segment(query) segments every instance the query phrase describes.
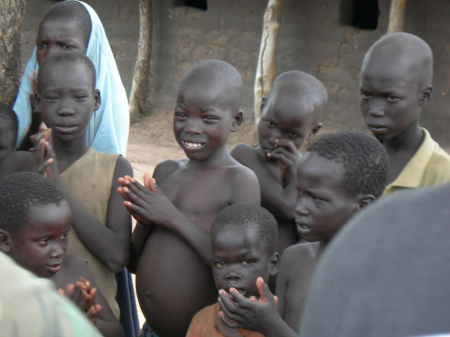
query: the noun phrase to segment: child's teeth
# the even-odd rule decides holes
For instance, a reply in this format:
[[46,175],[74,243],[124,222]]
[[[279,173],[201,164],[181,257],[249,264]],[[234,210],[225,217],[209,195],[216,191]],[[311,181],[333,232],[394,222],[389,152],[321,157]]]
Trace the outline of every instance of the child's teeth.
[[199,149],[203,146],[199,143],[197,143],[185,142],[185,146],[189,149]]

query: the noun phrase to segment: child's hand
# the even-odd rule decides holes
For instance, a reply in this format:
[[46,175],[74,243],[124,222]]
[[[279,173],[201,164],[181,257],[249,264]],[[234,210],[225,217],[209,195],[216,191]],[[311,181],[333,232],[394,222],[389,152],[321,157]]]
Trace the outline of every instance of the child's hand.
[[170,228],[174,214],[179,213],[176,208],[163,192],[158,189],[155,180],[146,175],[144,178],[145,187],[133,178],[130,179],[125,177],[119,179],[119,183],[122,185],[118,190],[118,191],[124,199],[124,205],[132,216],[140,223],[152,223]]
[[237,327],[234,327],[235,323],[227,320],[222,311],[219,311],[218,315],[216,317],[216,321],[215,325],[217,330],[223,335],[227,337],[242,337]]
[[44,122],[40,124],[39,131],[36,135],[31,136],[32,143],[34,144],[32,151],[35,155],[36,160],[38,164],[38,172],[49,178],[56,178],[59,174],[56,158],[51,142],[51,136],[52,130],[47,127]]
[[95,320],[102,309],[102,305],[96,304],[96,295],[97,291],[96,288],[93,288],[90,282],[83,278],[79,278],[81,279],[74,284],[69,284],[63,289],[59,289],[59,293],[64,296],[68,298],[83,312],[84,312],[91,321],[91,322],[95,324]]
[[285,139],[277,139],[275,142],[275,149],[270,153],[270,157],[277,160],[281,167],[282,186],[285,187],[291,184],[296,184],[297,169],[297,165],[299,158],[299,153],[296,148],[293,142]]
[[267,327],[271,325],[273,321],[277,319],[279,315],[277,308],[278,299],[270,291],[268,286],[261,277],[257,277],[256,284],[259,295],[259,300],[253,297],[249,299],[240,294],[238,290],[231,288],[229,293],[223,290],[219,291],[219,303],[226,321],[231,321],[236,323],[236,326],[250,330],[260,332],[264,334]]

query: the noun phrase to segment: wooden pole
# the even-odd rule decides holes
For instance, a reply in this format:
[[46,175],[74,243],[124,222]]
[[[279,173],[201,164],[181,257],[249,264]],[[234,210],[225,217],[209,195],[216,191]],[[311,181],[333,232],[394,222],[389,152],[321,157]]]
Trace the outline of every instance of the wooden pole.
[[20,63],[20,44],[22,27],[26,3],[25,0],[0,0],[0,102],[9,105],[13,103],[18,90],[20,73],[21,68]]
[[139,29],[138,48],[137,59],[135,65],[130,96],[130,116],[132,120],[144,114],[147,107],[147,98],[150,95],[149,90],[151,79],[151,65],[152,43],[152,0],[139,0]]
[[266,8],[263,19],[263,27],[256,72],[254,90],[254,107],[255,125],[257,126],[261,117],[261,108],[262,98],[268,95],[272,86],[272,83],[276,76],[277,72],[276,57],[276,53],[279,29],[280,24],[279,20],[282,7],[282,0],[268,0],[267,8]]
[[406,8],[407,0],[391,0],[391,5],[389,18],[388,33],[405,31],[404,30],[404,25]]

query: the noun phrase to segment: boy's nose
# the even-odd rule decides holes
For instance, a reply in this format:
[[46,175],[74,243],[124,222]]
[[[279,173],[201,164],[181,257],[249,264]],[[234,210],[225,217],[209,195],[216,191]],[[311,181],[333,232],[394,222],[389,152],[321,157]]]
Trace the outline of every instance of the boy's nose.
[[50,253],[50,257],[53,258],[61,258],[63,256],[64,252],[65,251],[63,246],[59,245],[55,245],[51,247],[53,248],[52,249]]
[[200,124],[200,122],[195,120],[196,119],[192,119],[187,122],[185,129],[186,132],[193,134],[200,134],[202,131]]
[[308,216],[309,214],[308,208],[306,205],[306,198],[300,197],[297,199],[296,208],[295,210],[298,215],[304,216]]
[[375,117],[383,117],[385,108],[383,104],[379,102],[376,101],[369,105],[368,112],[370,116]]

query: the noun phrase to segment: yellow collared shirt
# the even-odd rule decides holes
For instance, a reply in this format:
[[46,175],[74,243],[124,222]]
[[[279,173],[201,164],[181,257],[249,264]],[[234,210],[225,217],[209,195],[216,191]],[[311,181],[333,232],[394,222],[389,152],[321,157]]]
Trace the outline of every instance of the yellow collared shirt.
[[447,183],[450,182],[450,155],[444,150],[443,150],[437,142],[433,140],[430,134],[426,129],[422,128],[425,135],[422,144],[414,155],[409,161],[395,180],[385,188],[384,195],[387,195],[399,190],[406,189],[420,188]]

